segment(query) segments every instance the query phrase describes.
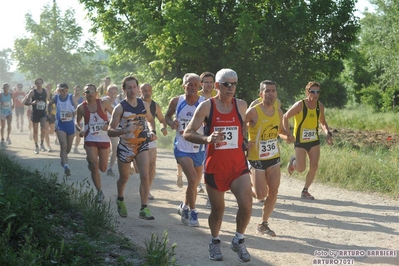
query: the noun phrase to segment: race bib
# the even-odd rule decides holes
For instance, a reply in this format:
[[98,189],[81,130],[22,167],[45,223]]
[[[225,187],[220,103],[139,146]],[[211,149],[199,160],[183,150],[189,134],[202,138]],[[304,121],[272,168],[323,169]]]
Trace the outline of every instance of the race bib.
[[73,117],[71,113],[71,112],[66,111],[62,111],[61,110],[60,115],[61,122],[66,122],[71,121]]
[[214,127],[214,131],[218,131],[221,129],[223,129],[224,136],[223,141],[219,143],[215,143],[215,149],[219,150],[226,149],[237,149],[238,147],[239,126],[232,126],[230,127]]
[[314,129],[303,129],[302,135],[302,139],[306,141],[310,141],[315,140],[317,139],[316,130]]
[[43,101],[39,101],[36,105],[36,109],[39,110],[45,110],[46,106],[46,103]]
[[279,151],[277,143],[277,139],[270,139],[268,140],[261,140],[259,143],[259,159],[262,159],[260,160],[271,158],[276,155]]
[[2,109],[9,109],[11,106],[10,102],[3,102],[2,107]]
[[180,135],[181,134],[182,135],[183,134],[185,129],[188,125],[190,121],[190,119],[183,118],[179,118],[178,122],[179,121],[178,131]]
[[105,124],[105,122],[100,122],[96,123],[90,123],[89,126],[90,133],[93,135],[103,135],[107,133],[107,132],[103,130],[103,128]]

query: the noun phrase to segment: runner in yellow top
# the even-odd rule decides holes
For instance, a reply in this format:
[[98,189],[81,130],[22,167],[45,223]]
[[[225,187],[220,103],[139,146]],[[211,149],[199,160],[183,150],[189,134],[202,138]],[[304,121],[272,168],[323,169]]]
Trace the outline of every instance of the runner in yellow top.
[[277,91],[276,82],[269,80],[265,80],[260,83],[260,93],[262,101],[254,106],[249,108],[246,113],[246,117],[245,121],[248,125],[249,146],[248,155],[248,160],[251,166],[251,176],[253,187],[253,193],[256,198],[261,199],[265,198],[262,216],[262,221],[257,228],[258,232],[262,234],[267,234],[272,236],[276,236],[275,232],[270,229],[268,225],[268,220],[274,208],[276,203],[281,174],[280,169],[280,153],[278,141],[278,136],[290,143],[294,141],[293,135],[282,128],[282,122],[283,112],[275,104],[277,97]]
[[306,99],[298,101],[284,114],[283,121],[283,125],[286,130],[289,130],[289,124],[288,120],[293,116],[295,122],[294,126],[295,148],[295,156],[291,156],[290,160],[287,166],[288,173],[291,175],[294,171],[303,172],[306,170],[306,155],[309,157],[309,170],[306,176],[306,180],[304,188],[301,194],[301,198],[312,200],[315,198],[308,192],[308,189],[315,177],[320,156],[319,123],[321,124],[323,130],[327,135],[327,142],[330,146],[332,143],[332,134],[330,131],[324,115],[324,106],[318,99],[321,91],[319,82],[310,81],[306,86],[305,91],[307,96]]
[[[252,102],[251,103],[249,107],[249,108],[253,107],[258,104],[262,102],[263,98],[262,100],[262,97],[260,97],[256,99]],[[280,109],[281,107],[281,101],[277,98],[275,102],[274,101],[274,106]]]
[[205,97],[207,99],[213,97],[217,95],[217,92],[215,88],[214,89],[215,78],[213,73],[209,72],[204,72],[200,75],[200,79],[202,90],[201,90],[198,91],[198,95],[201,96]]

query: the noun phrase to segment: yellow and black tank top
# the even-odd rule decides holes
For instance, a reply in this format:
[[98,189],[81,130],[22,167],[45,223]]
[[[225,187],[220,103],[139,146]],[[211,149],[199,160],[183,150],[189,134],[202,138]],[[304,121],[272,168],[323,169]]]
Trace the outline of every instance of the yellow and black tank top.
[[316,108],[312,109],[308,108],[304,100],[302,100],[303,110],[294,116],[294,130],[293,134],[296,140],[295,143],[307,143],[317,141],[319,140],[318,130],[320,111],[319,101],[317,101]]
[[261,104],[257,104],[254,108],[255,108],[258,115],[257,121],[254,127],[249,126],[248,129],[249,141],[253,143],[251,148],[248,154],[248,160],[268,160],[276,158],[280,156],[278,141],[278,135],[279,131],[280,121],[279,109],[274,105],[274,112],[273,116],[268,116],[262,111]]

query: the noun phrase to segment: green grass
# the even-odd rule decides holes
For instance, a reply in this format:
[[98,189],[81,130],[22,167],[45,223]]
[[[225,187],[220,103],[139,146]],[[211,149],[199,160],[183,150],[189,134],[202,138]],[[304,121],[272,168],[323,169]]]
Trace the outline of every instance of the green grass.
[[[57,176],[51,173],[30,172],[11,159],[4,153],[0,151],[0,265],[144,265],[155,265],[148,262],[149,256],[144,248],[140,248],[124,237],[116,233],[114,229],[116,219],[110,204],[95,204],[95,196],[92,190],[87,189],[89,185],[88,181],[76,184],[67,184],[65,180],[61,182],[57,181]],[[167,249],[167,234],[164,234],[161,244],[157,243],[152,244],[151,259],[158,254],[162,254],[163,258],[167,258],[175,264],[174,252],[175,244],[171,249]],[[152,243],[150,239],[148,243]]]
[[327,108],[325,112],[327,122],[331,127],[336,128],[341,128],[363,130],[383,130],[387,132],[395,133],[399,133],[399,124],[397,121],[398,114],[393,112],[389,112],[381,113],[373,111],[370,107],[364,106],[355,106],[357,107],[344,108],[346,109]]

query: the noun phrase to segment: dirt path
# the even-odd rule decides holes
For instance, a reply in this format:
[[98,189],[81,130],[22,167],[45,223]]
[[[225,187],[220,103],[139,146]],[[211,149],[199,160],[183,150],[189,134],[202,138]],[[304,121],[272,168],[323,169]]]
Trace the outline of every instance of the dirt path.
[[[271,228],[279,235],[273,238],[256,234],[256,225],[260,220],[262,208],[261,203],[254,203],[253,215],[245,236],[248,249],[252,257],[252,261],[244,265],[313,265],[325,258],[324,264],[339,264],[338,260],[329,261],[334,258],[330,250],[352,252],[335,259],[343,259],[340,264],[370,265],[399,265],[399,201],[384,198],[377,196],[334,188],[316,183],[312,185],[311,192],[316,197],[316,201],[303,201],[299,196],[304,182],[284,175],[283,174],[276,207],[269,222]],[[192,228],[183,226],[175,209],[183,198],[185,190],[176,186],[175,162],[172,152],[167,150],[158,150],[157,175],[152,190],[155,200],[148,202],[156,221],[144,221],[138,218],[140,204],[138,195],[139,179],[137,174],[131,176],[125,191],[125,199],[129,214],[127,218],[118,218],[118,230],[144,247],[144,240],[155,233],[161,236],[164,230],[168,230],[170,243],[177,243],[177,257],[179,265],[239,265],[235,252],[230,250],[229,245],[235,230],[235,214],[237,209],[234,197],[231,193],[226,193],[226,209],[220,234],[224,261],[220,262],[209,261],[207,249],[210,233],[207,223],[206,194],[199,194],[197,202],[199,214],[200,228]],[[59,146],[54,145],[54,138],[51,138],[53,153],[43,152],[35,156],[33,142],[29,141],[28,134],[16,131],[15,122],[11,139],[13,143],[4,149],[30,168],[58,173],[63,177],[63,170],[60,165]],[[91,182],[83,148],[79,147],[81,154],[70,154],[69,164],[73,174],[68,178],[68,182],[80,182],[86,178]],[[103,190],[107,200],[115,201],[117,177],[109,177],[102,173]],[[390,256],[371,257],[366,254],[376,250],[390,250]],[[113,172],[118,173],[116,165]],[[320,256],[314,256],[317,251]]]

